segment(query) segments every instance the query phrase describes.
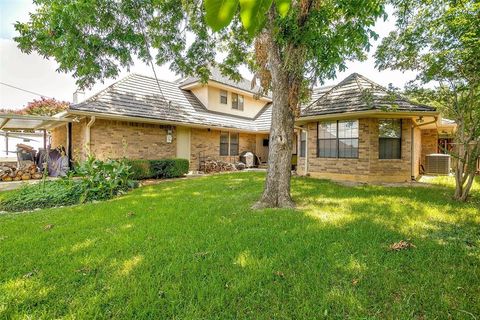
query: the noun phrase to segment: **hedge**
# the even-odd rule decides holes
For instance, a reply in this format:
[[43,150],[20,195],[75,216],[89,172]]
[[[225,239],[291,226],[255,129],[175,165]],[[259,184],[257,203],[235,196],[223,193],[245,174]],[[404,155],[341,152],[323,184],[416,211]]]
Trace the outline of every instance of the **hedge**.
[[161,159],[159,160],[128,160],[128,164],[131,166],[132,178],[137,180],[153,178],[158,179],[167,178],[171,178],[180,177],[188,173],[189,165],[189,161],[185,159]]

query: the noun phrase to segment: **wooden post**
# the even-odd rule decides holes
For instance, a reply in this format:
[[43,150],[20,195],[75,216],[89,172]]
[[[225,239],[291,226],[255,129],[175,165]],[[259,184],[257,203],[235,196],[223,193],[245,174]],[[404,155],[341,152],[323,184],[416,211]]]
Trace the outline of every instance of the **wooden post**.
[[46,151],[47,147],[47,132],[45,128],[43,131],[43,147]]

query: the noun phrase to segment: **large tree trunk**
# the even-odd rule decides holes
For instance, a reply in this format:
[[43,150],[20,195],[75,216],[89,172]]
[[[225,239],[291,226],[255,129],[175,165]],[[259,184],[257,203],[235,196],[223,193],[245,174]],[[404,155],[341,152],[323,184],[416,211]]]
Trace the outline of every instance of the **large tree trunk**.
[[[282,66],[281,56],[279,48],[272,40],[271,35],[266,35],[269,47],[268,51],[269,69],[271,76],[273,107],[272,105],[272,119],[270,132],[268,166],[268,171],[263,193],[262,197],[253,207],[257,209],[279,207],[277,208],[288,207],[290,208],[295,206],[290,193],[291,165],[293,141],[295,115],[294,111],[298,100],[297,95],[297,88],[289,75]],[[294,97],[292,100],[292,93]]]
[[294,128],[294,113],[289,104],[288,97],[289,89],[287,80],[284,76],[281,71],[277,70],[272,73],[272,96],[273,100],[272,113],[272,123],[270,133],[268,167],[268,171],[263,194],[260,200],[254,206],[254,208],[279,207],[294,207],[294,203],[290,194],[291,164],[293,140]]

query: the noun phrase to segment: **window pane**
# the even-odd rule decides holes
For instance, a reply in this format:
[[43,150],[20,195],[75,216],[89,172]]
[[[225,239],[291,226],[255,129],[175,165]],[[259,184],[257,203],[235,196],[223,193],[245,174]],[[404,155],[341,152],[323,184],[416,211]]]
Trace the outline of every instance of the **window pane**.
[[232,93],[232,108],[234,109],[238,109],[238,94],[234,93]]
[[333,122],[319,122],[318,127],[318,138],[321,139],[331,139],[337,137],[337,132],[336,123],[335,121]]
[[305,131],[301,131],[300,136],[300,157],[305,157],[306,149],[306,133]]
[[387,119],[383,120],[379,120],[379,137],[382,138],[401,138],[401,119]]
[[243,110],[244,108],[244,97],[243,95],[239,95],[238,98],[238,108],[239,110]]
[[339,158],[357,158],[358,156],[358,139],[339,139]]
[[358,122],[357,120],[354,120],[350,121],[339,121],[338,124],[338,137],[341,138],[358,138]]
[[223,104],[227,104],[227,91],[223,90],[220,90],[220,103]]
[[239,154],[239,134],[237,133],[231,133],[230,136],[230,155],[234,156]]
[[379,159],[401,159],[401,139],[393,138],[380,138],[379,141]]
[[223,156],[227,156],[228,154],[228,132],[222,132],[220,135],[220,155]]
[[337,157],[337,140],[335,139],[327,139],[323,140],[318,140],[318,156],[320,157],[333,158]]

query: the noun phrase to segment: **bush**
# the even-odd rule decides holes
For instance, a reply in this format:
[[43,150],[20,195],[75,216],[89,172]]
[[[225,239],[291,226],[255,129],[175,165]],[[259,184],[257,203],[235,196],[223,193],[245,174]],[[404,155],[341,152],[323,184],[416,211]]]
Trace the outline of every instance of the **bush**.
[[163,159],[159,160],[128,160],[127,162],[131,168],[132,174],[132,179],[136,179],[163,178],[171,178],[180,177],[188,173],[189,165],[189,161],[185,159]]
[[131,174],[131,179],[135,180],[139,180],[151,178],[153,175],[151,171],[150,165],[150,161],[148,160],[126,160],[126,162],[130,167]]
[[163,159],[161,160],[155,160],[151,161],[151,170],[155,178],[171,178],[180,177],[188,173],[189,165],[189,161],[185,159]]
[[79,203],[83,191],[78,180],[71,183],[66,183],[62,180],[58,181],[46,181],[45,183],[31,184],[25,186],[20,189],[8,192],[5,193],[0,201],[0,211],[7,211],[11,212],[16,211],[21,211],[32,210],[38,208],[46,208],[60,206],[71,205]]
[[87,160],[79,164],[75,169],[76,174],[81,177],[81,186],[84,191],[81,201],[103,200],[111,198],[121,192],[135,187],[131,178],[132,174],[130,165],[124,160],[109,160],[103,161],[90,157]]

